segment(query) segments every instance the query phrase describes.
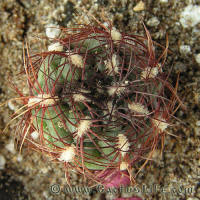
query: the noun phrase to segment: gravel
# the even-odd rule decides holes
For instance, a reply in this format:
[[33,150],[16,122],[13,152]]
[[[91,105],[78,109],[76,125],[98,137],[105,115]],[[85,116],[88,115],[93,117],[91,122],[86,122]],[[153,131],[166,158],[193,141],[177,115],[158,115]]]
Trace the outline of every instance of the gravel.
[[0,170],[3,170],[5,168],[6,160],[3,155],[0,155]]
[[[0,77],[0,104],[9,99],[17,97],[13,85],[28,94],[28,90],[24,76],[15,76],[23,70],[23,49],[24,41],[27,41],[31,48],[31,52],[36,52],[42,49],[47,50],[49,44],[44,38],[53,37],[60,33],[49,30],[46,36],[46,27],[51,24],[55,26],[73,27],[77,24],[98,23],[89,15],[92,14],[102,23],[111,21],[117,30],[140,35],[144,34],[143,22],[151,33],[153,40],[165,46],[166,38],[168,34],[169,47],[170,51],[165,66],[167,70],[171,70],[170,77],[175,86],[178,75],[179,77],[179,85],[177,92],[183,102],[186,109],[180,108],[175,115],[174,119],[165,136],[165,146],[160,158],[158,151],[155,156],[138,175],[135,179],[138,188],[132,188],[131,192],[124,191],[111,194],[105,192],[101,193],[94,189],[91,193],[66,192],[67,183],[64,174],[64,167],[43,156],[42,152],[35,152],[24,146],[20,158],[17,153],[18,149],[14,148],[14,138],[16,127],[14,121],[0,138],[0,164],[1,168],[0,173],[0,199],[29,199],[34,200],[38,199],[51,200],[78,199],[82,200],[91,199],[110,199],[123,196],[139,196],[145,199],[171,199],[175,200],[186,199],[200,199],[200,160],[199,156],[200,130],[198,123],[200,119],[200,72],[199,67],[200,37],[200,1],[156,0],[143,1],[144,7],[136,12],[133,8],[138,4],[138,0],[100,0],[96,1],[90,0],[65,0],[55,1],[45,0],[41,1],[29,0],[0,0],[0,11],[1,15],[0,22],[0,60],[1,66]],[[11,115],[20,107],[21,102],[14,100],[6,106],[0,107],[0,129],[2,130],[9,121]],[[83,177],[69,169],[72,185],[82,187],[87,185],[87,181]],[[153,185],[157,185],[157,190],[151,190]],[[56,192],[57,185],[60,190]],[[161,145],[158,150],[162,149]]]

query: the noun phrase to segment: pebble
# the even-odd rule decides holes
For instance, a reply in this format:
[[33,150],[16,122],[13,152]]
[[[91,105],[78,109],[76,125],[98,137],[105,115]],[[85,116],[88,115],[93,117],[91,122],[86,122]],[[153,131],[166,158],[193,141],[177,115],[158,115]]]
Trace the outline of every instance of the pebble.
[[152,159],[156,161],[161,159],[161,151],[157,149],[155,150],[154,151],[152,155]]
[[200,124],[200,120],[199,120],[197,121],[196,122],[196,126],[198,126],[199,128]]
[[199,23],[200,23],[200,6],[195,5],[191,5],[191,4],[189,5],[181,12],[180,17],[180,22],[184,28],[191,27],[193,27]]
[[14,144],[14,143],[11,139],[10,143],[8,143],[5,147],[10,153],[15,154],[16,152]]
[[185,55],[190,53],[191,51],[191,47],[188,45],[181,45],[179,48],[179,50],[181,54],[185,54]]
[[196,136],[200,136],[200,127],[195,127],[194,130]]
[[46,174],[48,172],[48,168],[44,168],[46,167],[40,169],[41,173]]
[[156,26],[160,24],[160,22],[157,17],[153,17],[151,18],[147,21],[147,25],[148,25],[152,27]]
[[145,3],[143,1],[139,1],[135,7],[134,6],[133,11],[137,12],[142,11],[145,9]]
[[176,62],[174,66],[174,69],[179,72],[186,72],[187,70],[187,65],[183,64],[185,63],[180,62]]
[[8,102],[8,106],[10,110],[16,111],[17,110],[17,106],[16,105],[13,101],[14,100],[9,100]]
[[195,55],[195,59],[198,64],[200,64],[200,53]]
[[168,3],[168,0],[160,0],[160,3]]
[[17,161],[20,162],[24,159],[23,158],[21,154],[18,154],[17,157]]
[[[46,200],[53,200],[53,196],[50,196],[48,192],[46,191],[45,191],[42,193],[45,199]],[[55,194],[57,194],[56,192]]]
[[61,31],[58,25],[52,24],[48,24],[46,27],[46,35],[48,38],[53,39],[59,36],[61,32]]
[[3,155],[0,155],[0,170],[3,170],[5,168],[6,160]]

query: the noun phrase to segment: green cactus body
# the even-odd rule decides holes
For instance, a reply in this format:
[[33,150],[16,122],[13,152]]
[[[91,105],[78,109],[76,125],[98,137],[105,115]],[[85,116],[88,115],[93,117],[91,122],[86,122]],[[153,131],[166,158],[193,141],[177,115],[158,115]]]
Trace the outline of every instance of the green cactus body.
[[[167,125],[167,121],[174,109],[170,105],[174,104],[171,99],[166,97],[164,91],[170,91],[168,82],[164,78],[163,72],[158,67],[158,62],[153,52],[154,48],[150,37],[137,37],[133,35],[123,35],[116,31],[107,32],[97,28],[88,27],[85,32],[81,29],[77,31],[79,33],[69,34],[63,39],[58,39],[65,49],[61,52],[55,50],[39,56],[39,66],[35,67],[35,71],[37,75],[32,92],[34,96],[29,107],[32,106],[31,113],[33,119],[32,124],[34,130],[38,131],[40,137],[37,142],[45,146],[49,151],[54,152],[53,156],[57,159],[63,162],[71,163],[72,166],[82,168],[83,170],[104,170],[109,168],[128,169],[124,167],[120,167],[121,163],[127,163],[128,168],[132,166],[135,159],[142,160],[145,153],[145,155],[153,149],[159,140],[159,132],[163,131]],[[69,152],[61,153],[70,148],[71,154],[65,159]],[[40,97],[40,101],[36,98]]]

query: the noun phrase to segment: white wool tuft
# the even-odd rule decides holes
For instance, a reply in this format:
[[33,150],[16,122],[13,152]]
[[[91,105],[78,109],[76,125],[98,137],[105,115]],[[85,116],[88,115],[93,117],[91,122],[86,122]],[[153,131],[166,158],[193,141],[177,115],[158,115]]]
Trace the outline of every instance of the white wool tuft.
[[107,106],[110,113],[112,113],[110,112],[114,109],[113,102],[114,101],[108,101]]
[[72,64],[76,66],[76,67],[83,68],[84,66],[84,62],[82,56],[77,54],[72,54],[74,55],[70,55],[69,57],[71,60]]
[[158,75],[159,71],[158,67],[151,67],[153,68],[149,67],[147,67],[142,71],[141,75],[141,79],[154,78]]
[[117,41],[121,40],[122,36],[121,33],[114,28],[112,28],[111,32],[111,36],[112,40]]
[[70,162],[74,159],[75,155],[75,147],[73,146],[69,146],[71,147],[68,147],[63,151],[58,159],[59,161]]
[[84,101],[90,102],[90,99],[87,98],[81,94],[74,94],[73,97],[74,101],[77,102],[86,102]]
[[129,151],[130,142],[129,144],[127,137],[123,134],[119,134],[118,137],[118,147],[121,151],[122,156],[124,156],[125,155],[127,151]]
[[[90,102],[90,99],[86,98],[84,95],[80,94],[74,94],[73,97],[74,101],[77,102],[84,102],[85,101]],[[85,89],[81,89],[80,92],[83,93],[89,93],[91,92]]]
[[80,121],[80,122],[77,128],[77,135],[78,137],[82,137],[83,134],[85,134],[85,132],[89,130],[92,123],[92,122],[89,117],[86,117],[86,119]]
[[113,54],[112,57],[113,58],[104,62],[105,64],[105,66],[108,71],[108,73],[112,73],[110,74],[114,73],[112,72],[117,73],[119,71],[119,67],[118,69],[119,65],[119,61],[116,54]]
[[157,129],[158,129],[162,132],[167,128],[169,124],[167,123],[165,119],[163,119],[160,115],[157,119],[153,119],[152,121],[155,127],[156,125]]
[[39,137],[39,133],[37,131],[33,131],[31,134],[31,137],[35,140]]
[[146,115],[150,114],[149,113],[148,109],[146,108],[145,107],[145,106],[139,103],[130,103],[132,104],[128,104],[128,107],[131,111],[139,113]]
[[57,43],[54,43],[48,46],[48,51],[63,51],[63,47],[59,42],[55,42]]
[[108,88],[108,92],[109,96],[112,96],[116,93],[117,89],[115,86],[110,87]]
[[73,97],[74,101],[77,102],[82,102],[87,101],[87,98],[81,94],[74,94]]
[[57,124],[59,128],[65,128],[65,126],[63,122],[62,121],[58,121]]
[[90,93],[90,91],[85,89],[80,89],[80,92],[85,93]]
[[55,96],[54,98],[49,94],[38,94],[38,96],[37,97],[33,97],[29,99],[28,103],[28,107],[34,106],[36,104],[43,105],[41,106],[46,106],[55,104],[57,98],[59,97]]
[[127,162],[123,161],[120,163],[120,171],[127,170],[129,165]]
[[125,91],[126,87],[124,87],[128,84],[127,83],[123,83],[119,86],[115,85],[108,88],[108,92],[109,96],[113,96],[115,93],[119,96]]

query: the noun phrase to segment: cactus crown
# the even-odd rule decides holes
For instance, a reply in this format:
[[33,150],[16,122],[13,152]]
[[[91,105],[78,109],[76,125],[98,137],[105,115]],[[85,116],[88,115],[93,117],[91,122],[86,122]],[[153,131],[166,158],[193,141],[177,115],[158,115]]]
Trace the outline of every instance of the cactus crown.
[[[122,33],[111,27],[107,30],[88,25],[70,29],[62,29],[62,36],[54,40],[55,45],[50,47],[51,51],[30,55],[28,50],[25,59],[25,70],[31,95],[24,99],[27,109],[21,122],[23,128],[21,133],[22,143],[26,141],[30,146],[40,150],[59,162],[63,162],[67,169],[71,167],[98,182],[103,182],[101,174],[108,169],[123,171],[130,170],[134,163],[143,159],[145,155],[154,150],[168,125],[174,111],[175,104],[177,100],[176,91],[168,81],[168,75],[163,72],[167,48],[163,48],[163,53],[157,58],[155,54],[155,48],[147,29],[145,37]],[[32,133],[38,133],[38,137],[32,137]]]

